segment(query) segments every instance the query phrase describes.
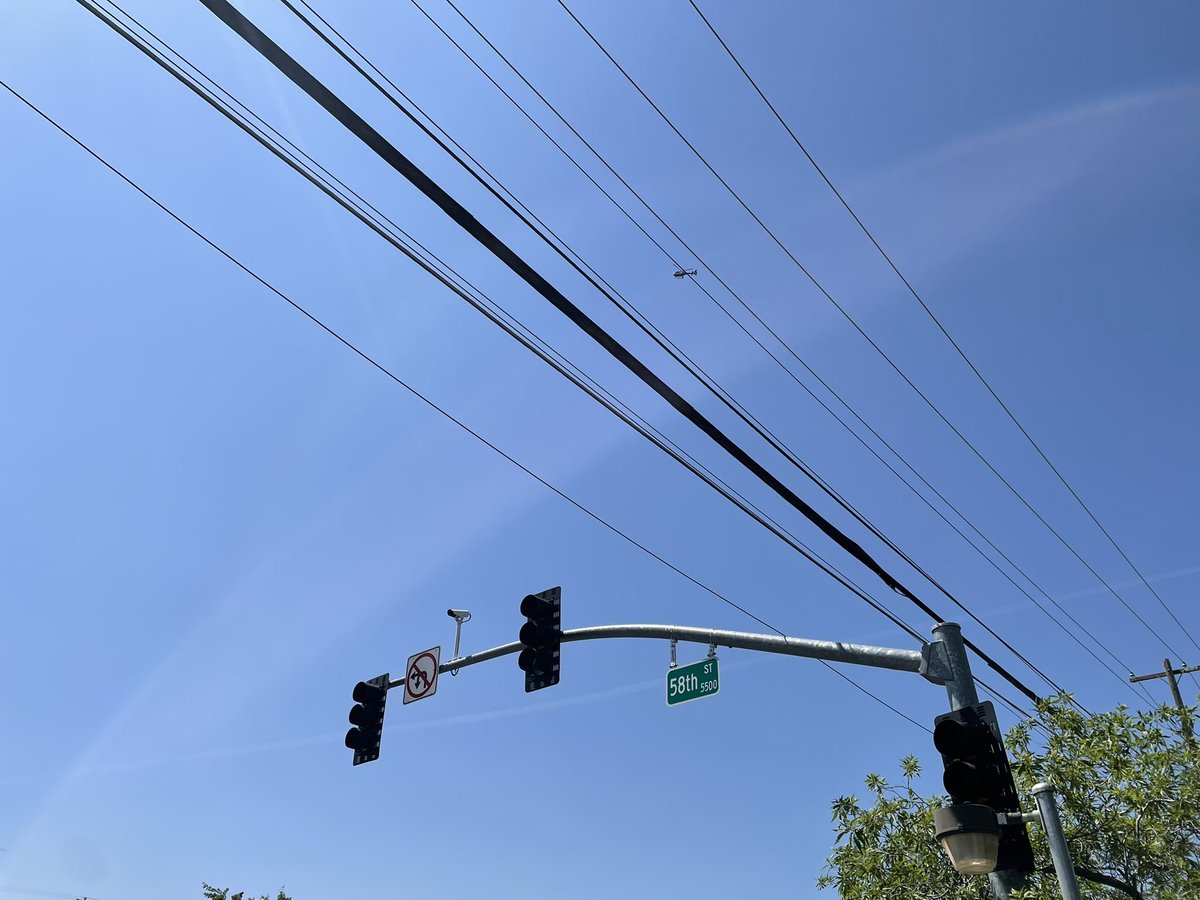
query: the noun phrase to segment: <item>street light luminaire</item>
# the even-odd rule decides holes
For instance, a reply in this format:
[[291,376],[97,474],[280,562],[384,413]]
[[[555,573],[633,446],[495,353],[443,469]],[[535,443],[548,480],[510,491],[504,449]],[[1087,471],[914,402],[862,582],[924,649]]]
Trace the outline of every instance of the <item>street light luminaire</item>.
[[937,809],[934,813],[935,834],[957,872],[967,875],[991,873],[996,868],[1001,830],[995,810],[990,807],[978,804],[961,804]]

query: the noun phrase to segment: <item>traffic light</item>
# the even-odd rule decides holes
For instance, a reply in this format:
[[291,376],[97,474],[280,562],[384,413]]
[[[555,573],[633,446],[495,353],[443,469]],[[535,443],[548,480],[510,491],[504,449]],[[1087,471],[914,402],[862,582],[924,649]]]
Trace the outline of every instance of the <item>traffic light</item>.
[[[934,726],[934,743],[944,762],[943,783],[954,804],[981,804],[999,812],[1020,812],[1020,805],[993,705],[985,701],[973,706],[961,708],[937,717]],[[1002,825],[997,870],[1033,871],[1034,866],[1033,854],[1024,822]]]
[[518,657],[518,665],[525,673],[525,689],[526,693],[556,685],[559,681],[561,632],[561,587],[555,587],[540,593],[527,595],[521,602],[520,611],[528,619],[519,632],[519,642],[525,646]]
[[352,697],[356,704],[350,709],[349,720],[353,727],[348,730],[345,739],[346,746],[354,751],[353,766],[376,760],[379,756],[386,699],[390,675],[386,673],[368,681],[359,682],[353,690]]

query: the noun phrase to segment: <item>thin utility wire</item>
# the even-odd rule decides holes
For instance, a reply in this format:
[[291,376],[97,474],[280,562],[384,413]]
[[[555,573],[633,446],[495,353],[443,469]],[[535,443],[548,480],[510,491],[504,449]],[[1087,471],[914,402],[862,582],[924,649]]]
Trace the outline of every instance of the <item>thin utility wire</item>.
[[[472,169],[465,160],[436,136],[380,82],[385,82],[398,94],[405,96],[386,75],[352,43],[304,0],[298,0],[305,9],[362,61],[362,66],[289,0],[281,0],[286,7],[411,121],[416,124],[463,168],[500,200],[546,243],[551,246],[628,318],[779,453],[917,571],[1058,693],[1063,693],[1064,689],[964,605],[806,464],[792,449],[765,426],[720,384],[672,341],[647,317],[615,288],[496,178],[471,157],[471,161],[483,171],[482,175]],[[537,222],[537,226],[500,195],[501,190]],[[421,114],[459,149],[458,144],[425,113]],[[483,175],[496,182],[496,188],[489,184]],[[364,69],[364,65],[379,77],[374,77]]]
[[[528,468],[409,384],[373,357],[358,347],[176,213],[4,81],[0,79],[0,86],[179,224],[346,348],[447,420],[616,535],[723,602],[755,619],[778,635],[786,637],[780,630],[747,612],[743,607],[674,565]],[[818,661],[887,708],[915,726],[928,732],[928,728],[897,709],[823,660]]]
[[1200,644],[1100,521],[1043,450],[950,333],[922,296],[913,286],[828,176],[761,88],[694,0],[688,2],[726,53],[810,164],[905,287],[991,396],[1075,500],[1196,648],[1200,651]]
[[976,679],[977,685],[980,690],[1006,707],[1019,717],[1025,719],[1030,719],[1031,717],[1026,711],[1001,695],[994,692],[988,687]]
[[[903,630],[920,642],[922,638],[918,633],[793,535],[613,396],[472,285],[451,269],[447,272],[431,272],[430,265],[446,267],[435,255],[432,263],[424,259],[414,260],[529,349],[661,449],[670,455],[778,537],[788,543]],[[322,177],[304,169],[304,165],[289,155],[284,143],[344,188],[344,184],[268,125],[264,125],[280,139],[272,139],[217,98],[204,93],[204,88],[168,63],[164,58],[114,21],[104,17],[105,22],[116,29],[155,61],[316,186],[399,249],[412,256],[412,251]],[[108,4],[117,9],[128,19],[257,121],[264,121],[112,1]],[[459,286],[447,283],[446,277],[458,279],[468,292],[479,296],[486,305],[482,308],[469,296],[464,296]],[[408,239],[412,238],[373,207],[366,205]],[[360,196],[345,189],[362,203]],[[83,5],[90,5],[90,0],[79,0]],[[497,321],[497,314],[506,321]]]
[[918,291],[913,286],[820,166],[710,21],[700,9],[694,0],[687,0],[691,6],[745,78],[808,161],[905,287],[983,386],[1079,505],[1197,649],[1200,650],[1200,644],[1125,552],[1026,429],[954,338]]
[[[461,204],[288,53],[232,5],[228,0],[199,0],[257,52],[424,195],[488,251],[696,427],[738,463],[882,581],[938,622],[944,619],[879,564],[862,547],[837,528],[658,376]],[[1040,700],[1036,694],[971,640],[964,639],[965,645],[998,674],[1032,700]]]
[[[435,256],[430,259],[410,247],[320,175],[308,169],[283,146],[198,83],[147,43],[88,0],[77,0],[84,6],[244,131],[412,260],[599,403],[670,456],[760,524],[919,642],[924,642],[919,633],[786,529],[701,465],[600,387],[566,359]],[[111,0],[107,2],[228,97],[227,92]],[[412,239],[390,220],[385,220],[407,238]],[[756,619],[748,610],[740,609],[749,616]]]
[[[609,162],[478,27],[452,0],[446,3],[597,159],[638,201],[722,286],[777,342],[878,440],[958,517],[1081,631],[1123,668],[1129,672],[1130,667],[1068,611],[1047,591],[1010,558],[860,415],[835,389],[831,386],[766,323]],[[798,385],[994,568],[1060,629],[1090,655],[1119,682],[1142,699],[1153,701],[1145,691],[1129,684],[1123,675],[1105,662],[957,526],[751,332],[700,281],[691,280],[740,329]],[[411,0],[414,7],[678,269],[682,264],[608,191],[417,0]],[[362,56],[350,42],[329,26],[349,47]],[[305,0],[299,0],[320,18]]]
[[1108,591],[1152,634],[1170,651],[1179,655],[1159,632],[1126,601],[1025,498],[942,412],[833,296],[775,233],[711,164],[572,11],[563,0],[555,0],[559,5],[668,126],[809,281],[818,290],[940,419],[1009,490]]
[[[259,129],[255,128],[249,119],[241,120],[234,111],[225,104],[218,105],[217,98],[206,95],[198,84],[193,81],[188,79],[179,71],[175,71],[167,64],[167,60],[153,53],[152,49],[142,43],[136,41],[132,35],[126,31],[122,31],[122,36],[124,36],[141,49],[151,55],[155,62],[174,75],[185,84],[204,99],[245,130],[252,134],[257,140],[277,155],[283,154],[287,155],[288,150],[282,145],[285,144],[322,172],[329,176],[328,170],[322,167],[310,157],[284,137],[277,131],[237,100],[203,72],[193,65],[172,48],[164,42],[160,38],[131,16],[123,11],[113,0],[109,0],[109,4],[119,10],[126,18],[131,20],[135,25],[148,34],[158,43],[165,47],[167,51],[189,68],[196,72],[205,80],[212,85],[215,90],[221,94],[229,98],[230,101],[244,111],[251,118],[261,123],[269,130],[281,140],[273,141]],[[827,573],[834,577],[858,595],[866,602],[882,613],[901,629],[906,631],[920,642],[923,642],[919,634],[904,622],[896,617],[891,611],[883,607],[876,601],[872,598],[863,594],[862,589],[848,580],[844,575],[831,566],[824,560],[817,556],[815,562],[820,566],[825,569]],[[303,166],[294,159],[288,158],[283,159],[291,167],[302,174],[316,186],[320,187],[323,191],[336,200],[363,221],[378,231],[379,227],[377,222],[369,222],[367,217],[362,214],[360,209],[352,209],[347,204],[348,199],[344,196],[338,196],[336,190],[327,182],[322,182],[319,176],[315,176],[310,172],[304,171]],[[792,535],[763,513],[751,504],[749,504],[750,509],[746,511],[756,515],[760,520],[765,516],[766,522],[760,522],[775,531],[777,535],[784,539],[790,538],[792,542],[798,540]],[[568,367],[573,369],[593,385],[599,388],[600,392],[607,394],[606,392],[579,370],[559,354],[556,359],[545,359],[549,364],[566,377],[570,378],[572,377],[559,366],[560,361]],[[640,431],[649,439],[657,444],[660,443],[644,433],[644,430],[640,428],[632,422],[629,421],[628,417],[621,412],[609,406],[610,410],[629,425]],[[717,481],[722,487],[731,492],[744,504],[748,503],[743,497],[718,478]],[[595,394],[587,385],[579,384],[581,388],[599,402],[605,403],[600,397],[595,396]],[[523,328],[520,323],[508,316],[509,321],[515,324],[518,328],[522,329],[535,340],[539,340],[536,335]],[[770,628],[773,627],[764,622],[745,609],[738,607],[740,611],[752,618],[754,618],[766,627]],[[618,401],[615,401],[621,406],[624,411],[629,413],[634,417],[640,420],[644,424],[648,424],[643,420]],[[111,26],[120,30],[118,24],[111,20],[100,16],[104,21]],[[385,220],[403,234],[403,230],[398,228],[391,220],[378,214]],[[528,347],[529,346],[521,335],[513,335],[519,340]],[[545,358],[538,348],[532,347],[528,348],[532,350]],[[663,435],[651,426],[650,429],[662,439]],[[803,553],[807,549],[801,545],[794,548]],[[344,183],[330,175],[331,178],[344,188]],[[694,463],[694,458],[690,457],[686,452],[680,451],[690,460]],[[467,286],[478,293],[480,293],[468,282],[466,282]],[[481,295],[485,301],[492,303],[485,295]],[[486,310],[479,310],[490,317],[490,313]],[[441,276],[431,272],[433,274],[445,283]],[[503,309],[497,307],[500,313],[505,315]],[[356,198],[360,196],[347,189]],[[370,209],[378,213],[376,209],[367,204]],[[705,477],[693,469],[696,474],[703,478]],[[670,440],[664,438],[667,444],[671,444]],[[550,354],[554,353],[553,348],[549,348]],[[434,257],[435,262],[440,263],[442,262]],[[451,268],[450,273],[457,276]],[[89,11],[98,12],[94,8]],[[459,276],[460,281],[466,281]],[[667,449],[659,444],[660,448]],[[677,445],[673,445],[678,450]],[[703,465],[699,467],[703,470]],[[390,238],[388,235],[383,235]],[[703,479],[707,481],[710,479]]]
[[[864,520],[862,516],[845,502],[843,498],[810,471],[792,454],[789,458],[802,472],[825,490],[831,496],[835,498],[838,502],[889,546],[968,614],[1003,645],[1049,684],[1052,689],[1059,693],[1063,692],[1062,688],[1047,677],[1044,673],[1001,637],[984,622],[977,617],[954,597],[942,586],[898,548],[884,535],[870,523]],[[308,19],[288,0],[283,0],[290,10],[308,27],[320,37],[373,86],[383,94],[412,121],[420,127],[441,146],[441,148],[449,154],[478,181],[486,187],[512,211],[516,213],[512,206],[489,184],[477,173],[473,171],[443,143],[430,133],[429,129],[417,120],[415,116],[386,91],[380,83],[373,78],[330,38],[321,32],[312,21]],[[647,332],[652,338],[678,362],[686,368],[727,405],[736,412],[775,448],[786,456],[791,452],[787,449],[780,447],[772,434],[764,432],[757,421],[743,414],[744,409],[725,394],[718,384],[715,388],[706,382],[707,375],[702,369],[698,375],[692,368],[694,364],[691,359],[684,354],[647,320],[645,325],[627,310],[622,308],[621,311],[628,316],[646,332],[647,324],[655,333]],[[305,6],[314,17],[318,19],[353,51],[362,58],[364,64],[368,66],[390,85],[396,86],[339,32],[334,28],[304,0],[300,0],[301,4]],[[567,252],[607,285],[610,284],[584,261],[552,231],[548,229],[551,235],[566,248],[566,252],[558,247],[544,234],[539,235],[547,244],[551,246],[565,259],[574,265],[574,261],[567,256]],[[620,304],[611,296],[606,293],[592,278],[587,279],[604,294],[607,298],[621,309]],[[972,645],[971,649],[979,653],[983,660],[996,669],[995,663],[979,651],[977,647]],[[436,122],[430,120],[431,125],[435,127],[453,143],[456,147],[460,146],[439,127]],[[510,196],[513,195],[497,180],[499,188]],[[528,212],[528,208],[518,199],[513,197],[515,202]],[[528,220],[521,217],[526,225],[537,232],[534,227]],[[581,271],[579,265],[575,265],[576,269],[587,278],[587,274]],[[542,224],[541,220],[531,213],[531,217]],[[496,179],[484,169],[485,173],[494,180]],[[396,87],[396,92],[404,96],[402,92]],[[635,312],[641,317],[641,313],[634,308]],[[664,346],[664,339],[670,347]],[[428,119],[428,115],[422,112],[423,116]],[[921,605],[915,598],[911,598],[916,602]]]
[[[122,28],[119,24],[103,15],[90,4],[84,0],[80,0],[81,4],[86,7],[100,18],[119,32],[124,37],[144,52],[151,56],[154,61],[176,77],[187,86],[225,115],[241,128],[249,133],[270,150],[278,155],[291,167],[338,202],[379,233],[391,242],[396,243],[392,236],[381,230],[379,224],[369,219],[362,211],[356,207],[349,205],[347,198],[341,195],[326,182],[322,181],[319,176],[315,176],[312,172],[306,171],[303,166],[294,159],[288,158],[281,154],[286,154],[287,151],[277,142],[273,145],[270,139],[259,130],[255,129],[252,123],[239,119],[237,115],[230,109],[220,103],[215,97],[207,95],[201,87],[196,83],[188,78],[181,72],[175,69],[162,57],[156,53],[149,47],[126,30]],[[826,572],[837,579],[859,596],[866,602],[871,605],[890,619],[901,628],[906,630],[919,641],[921,641],[920,635],[904,623],[896,618],[890,611],[883,608],[872,598],[863,594],[861,588],[846,579],[844,575],[831,567],[829,567],[829,564],[818,556],[813,561],[826,570]],[[764,517],[760,510],[750,504],[747,510],[745,499],[735,491],[731,492],[743,503],[733,502],[753,517],[759,520],[764,526],[789,543],[796,542],[795,535],[792,535],[768,517]],[[126,13],[121,11],[124,16],[130,19],[140,28],[161,44],[173,55],[194,71],[198,72],[202,77],[213,85],[215,89],[225,95],[230,97],[232,101],[260,122],[262,122],[261,118],[257,117],[242,104],[221,88],[206,75],[168,46],[159,38]],[[566,377],[570,378],[587,393],[599,402],[604,403],[604,401],[599,397],[586,385],[580,384],[560,366],[558,360],[548,359],[545,356],[538,348],[532,346],[525,340],[523,336],[514,334],[514,336],[526,346],[544,359],[558,371]],[[649,435],[642,429],[629,420],[629,418],[607,404],[604,404],[620,418],[625,421],[653,442],[666,452],[671,452],[659,442]],[[727,491],[731,491],[726,484],[718,479],[716,480],[727,490],[723,491],[708,478],[706,478],[698,472],[691,466],[687,466],[685,462],[685,467],[689,468],[696,474],[720,492],[726,495],[727,499],[734,499],[728,495]],[[461,294],[455,287],[446,282],[442,274],[433,272],[423,260],[414,259],[424,268],[452,289]],[[312,162],[311,157],[309,157],[297,148],[286,139],[281,137],[283,142],[285,142],[306,159]],[[480,309],[490,319],[505,328],[503,323],[496,321],[488,310]],[[397,244],[398,249],[403,249],[411,258],[412,254],[409,249]],[[806,548],[802,545],[792,547],[805,554]],[[268,125],[265,126],[276,135],[280,134]],[[110,0],[110,5],[115,7],[120,10],[119,6]],[[314,163],[323,173],[328,171]],[[343,182],[334,178],[337,183],[345,187]],[[567,361],[563,360],[569,368],[572,365]],[[997,670],[1009,677],[999,667]],[[518,328],[523,328],[518,321],[516,324]],[[754,618],[754,616],[744,610],[742,611]],[[452,275],[458,275],[451,270],[450,271]],[[463,298],[471,302],[469,298],[465,296]],[[388,220],[387,220],[393,227],[397,227]],[[980,655],[987,661],[987,656]],[[532,336],[536,340],[541,340],[536,338],[536,334]],[[468,282],[468,287],[474,288]],[[438,264],[442,261],[435,259]],[[526,329],[526,333],[533,334]],[[375,207],[370,207],[373,211]],[[463,280],[460,276],[458,280]],[[504,313],[501,308],[500,313]],[[550,349],[553,354],[553,348]],[[658,433],[661,438],[661,432]],[[582,376],[586,379],[586,375]],[[628,411],[628,407],[624,408]],[[682,462],[682,460],[676,460]]]
[[[275,140],[179,69],[146,42],[94,6],[92,0],[78,1],[181,82],[323,192],[453,291],[591,397],[682,465],[769,531],[920,642],[921,636],[862,588],[782,526],[620,402],[502,308],[435,256],[417,253],[322,176],[306,168],[283,144],[296,149],[286,138]],[[105,1],[226,96],[232,96],[111,0]],[[410,236],[376,210],[377,214],[410,241]],[[298,154],[311,162],[311,157],[297,150]],[[247,110],[250,116],[261,122],[261,118]],[[235,97],[232,102],[246,109]]]
[[334,118],[442,210],[451,219],[613,357],[752,474],[893,589],[902,590],[902,585],[876,562],[865,550],[832,524],[679,394],[487,227],[344,102],[226,0],[200,0],[207,8]]
[[[1016,571],[1126,671],[1131,668],[1097,638],[984,534],[881,435],[779,335],[747,303],[563,115],[485,34],[450,0],[445,1],[475,33],[668,232],[677,240],[766,331],[908,469]],[[924,496],[794,373],[790,368],[752,333],[699,281],[692,279],[693,283],[800,387],[845,428],[927,505],[1062,630],[1096,660],[1121,684],[1143,699],[1154,702],[1144,690],[1140,691],[1100,658],[1069,629],[1021,586]],[[569,160],[679,269],[679,262],[606,190],[586,170],[486,69],[415,0],[409,0],[453,45]]]

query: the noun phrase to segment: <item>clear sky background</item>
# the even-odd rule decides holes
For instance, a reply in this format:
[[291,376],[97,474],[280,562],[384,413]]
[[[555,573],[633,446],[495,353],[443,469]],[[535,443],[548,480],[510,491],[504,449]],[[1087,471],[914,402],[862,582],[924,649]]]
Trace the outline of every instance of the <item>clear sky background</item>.
[[[464,649],[516,640],[521,596],[561,584],[566,627],[640,621],[761,630],[758,624],[632,547],[402,390],[154,207],[6,92],[0,92],[0,895],[152,900],[199,897],[201,880],[300,900],[341,897],[808,897],[833,841],[828,805],[916,753],[937,791],[940,767],[929,734],[816,662],[725,650],[718,697],[669,710],[662,701],[669,646],[633,640],[568,645],[561,685],[527,697],[511,657],[445,677],[435,697],[412,706],[390,700],[380,760],[354,769],[342,742],[351,686],[454,638],[446,607],[470,608]],[[1129,671],[1200,659],[1200,10],[1192,3],[703,3],[700,5],[809,149],[978,367],[1187,628],[1189,636],[1112,548],[950,348],[683,1],[576,0],[573,10],[891,358],[1158,634],[1145,627],[944,426],[728,196],[553,0],[460,7],[792,348],[1085,630],[1058,627],[901,484],[644,238],[408,3],[314,2],[312,5],[807,462],[1027,658],[1094,710],[1168,699],[1165,683],[1124,684]],[[71,0],[5,0],[0,77],[191,223],[381,363],[578,502],[788,635],[915,647],[917,642],[772,537],[372,234]],[[716,450],[194,1],[128,0],[127,9],[497,301],[924,634],[932,623]],[[237,5],[634,352],[950,619],[966,616],[743,428],[274,0]],[[421,1],[690,269],[695,263],[534,99],[442,0]],[[913,675],[841,668],[870,692],[925,727],[947,706],[944,691]],[[704,271],[697,277],[827,402],[836,404]],[[964,630],[1039,693],[1048,685],[969,619]]]

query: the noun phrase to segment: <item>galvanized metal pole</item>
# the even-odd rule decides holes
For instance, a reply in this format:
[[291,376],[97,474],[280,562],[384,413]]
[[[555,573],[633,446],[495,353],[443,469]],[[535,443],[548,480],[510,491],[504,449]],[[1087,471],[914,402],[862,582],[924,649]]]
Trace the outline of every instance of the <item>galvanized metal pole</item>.
[[[943,684],[950,675],[940,652],[934,652],[934,645],[926,644],[919,651],[795,637],[675,625],[643,624],[619,624],[587,627],[563,631],[562,643],[613,638],[644,638],[682,641],[811,658],[916,673],[935,684]],[[520,642],[514,642],[446,661],[440,665],[439,672],[461,669],[499,657],[520,652],[524,648]],[[400,680],[392,686],[402,686],[404,682]]]
[[945,685],[951,709],[979,704],[979,699],[962,638],[960,625],[952,622],[943,622],[935,626],[931,631],[944,650],[945,658],[951,674]]
[[[916,651],[802,638],[673,625],[635,624],[597,626],[563,631],[562,642],[615,638],[644,638],[701,643],[848,663],[916,673],[934,684],[945,684],[951,709],[975,705],[979,700],[959,624],[939,623],[933,630],[936,640]],[[521,642],[513,642],[447,661],[440,665],[439,672],[454,671],[522,651]],[[992,872],[988,877],[996,900],[1009,900],[1012,889],[1024,887],[1024,879],[1020,872]],[[403,686],[405,682],[401,680],[390,683],[389,688]]]
[[[951,709],[975,705],[980,702],[962,638],[960,624],[944,621],[933,628],[933,634],[937,640],[933,646],[942,648],[944,660],[951,674],[945,684]],[[988,875],[993,895],[998,900],[1010,900],[1012,890],[1025,887],[1025,879],[1021,873],[1014,871],[996,871]]]
[[1072,861],[1057,808],[1053,785],[1043,782],[1034,786],[1031,792],[1035,797],[1043,826],[1047,836],[1053,863],[1058,879],[1063,900],[1080,900],[1081,896]]

